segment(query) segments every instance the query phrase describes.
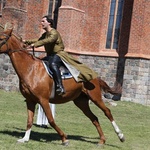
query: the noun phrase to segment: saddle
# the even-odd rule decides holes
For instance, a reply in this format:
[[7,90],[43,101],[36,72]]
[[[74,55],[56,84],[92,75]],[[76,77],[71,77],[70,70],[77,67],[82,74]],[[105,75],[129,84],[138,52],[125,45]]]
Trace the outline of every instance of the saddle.
[[[68,79],[73,77],[69,70],[67,69],[68,68],[63,65],[59,67],[60,72],[61,74],[61,78],[64,79]],[[49,67],[49,65],[48,61],[43,61],[43,64],[47,72],[52,79],[54,77],[52,76],[53,74]]]

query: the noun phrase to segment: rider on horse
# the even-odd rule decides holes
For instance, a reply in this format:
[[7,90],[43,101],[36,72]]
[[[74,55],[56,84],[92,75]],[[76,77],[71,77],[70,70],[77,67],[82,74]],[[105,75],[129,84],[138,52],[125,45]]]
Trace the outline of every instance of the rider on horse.
[[[81,81],[88,81],[97,77],[97,73],[96,73],[92,70],[71,56],[66,52],[64,50],[64,45],[61,37],[58,31],[53,28],[53,20],[48,16],[44,16],[41,21],[42,27],[45,31],[39,39],[29,40],[25,41],[25,43],[31,46],[36,48],[37,47],[44,46],[47,56],[42,59],[44,60],[48,60],[49,64],[49,66],[53,74],[53,77],[56,84],[56,91],[58,95],[61,95],[65,93],[65,90],[62,83],[61,74],[59,68],[63,63],[64,62],[72,66],[71,68],[74,67],[78,70],[76,81],[78,82]],[[75,75],[73,74],[72,74],[73,76]]]

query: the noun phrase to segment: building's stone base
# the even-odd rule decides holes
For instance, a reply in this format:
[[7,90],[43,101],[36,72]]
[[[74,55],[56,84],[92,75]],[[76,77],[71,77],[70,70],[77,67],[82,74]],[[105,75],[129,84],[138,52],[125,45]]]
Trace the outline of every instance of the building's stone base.
[[[122,86],[122,93],[121,100],[130,101],[138,103],[145,105],[150,105],[150,62],[149,60],[133,58],[117,58],[105,57],[93,56],[89,56],[79,55],[81,56],[77,56],[79,60],[97,72],[98,72],[99,76],[110,86],[113,87],[116,81],[119,82]],[[15,91],[20,89],[18,87],[19,83],[18,78],[13,68],[9,58],[7,55],[2,54],[1,56],[0,54],[0,89],[3,89],[9,91]],[[36,53],[37,57],[40,53]]]

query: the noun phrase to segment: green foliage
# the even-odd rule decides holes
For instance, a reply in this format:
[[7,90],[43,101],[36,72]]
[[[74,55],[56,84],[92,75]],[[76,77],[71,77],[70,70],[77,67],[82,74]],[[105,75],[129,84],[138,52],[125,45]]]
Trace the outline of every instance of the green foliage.
[[50,127],[47,129],[40,128],[35,125],[36,120],[37,108],[32,129],[30,140],[28,143],[20,144],[16,143],[18,139],[23,137],[26,127],[27,113],[26,109],[26,105],[24,99],[20,93],[14,92],[7,92],[0,90],[0,150],[63,150],[96,150],[100,149],[109,150],[146,150],[150,149],[150,143],[149,145],[150,137],[150,107],[141,105],[129,102],[125,102],[121,101],[117,102],[117,106],[112,106],[107,103],[106,104],[110,109],[116,122],[120,128],[123,132],[125,136],[126,141],[123,143],[120,142],[112,127],[110,122],[105,116],[102,111],[97,108],[94,104],[90,104],[91,109],[94,113],[98,117],[102,127],[104,133],[107,139],[106,143],[103,148],[96,145],[99,140],[98,134],[95,128],[92,124],[72,102],[60,105],[56,105],[56,116],[55,120],[57,124],[68,136],[70,142],[69,146],[65,147],[61,145],[61,141],[59,137],[55,131]]

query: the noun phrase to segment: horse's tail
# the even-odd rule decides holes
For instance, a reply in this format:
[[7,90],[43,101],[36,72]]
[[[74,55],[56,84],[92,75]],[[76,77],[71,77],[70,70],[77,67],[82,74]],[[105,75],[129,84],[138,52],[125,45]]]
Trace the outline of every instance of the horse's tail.
[[115,86],[113,88],[109,87],[105,81],[103,81],[99,76],[98,78],[99,84],[101,89],[106,93],[110,93],[114,95],[117,94],[121,94],[122,88],[121,90],[121,85],[119,84],[115,84]]

